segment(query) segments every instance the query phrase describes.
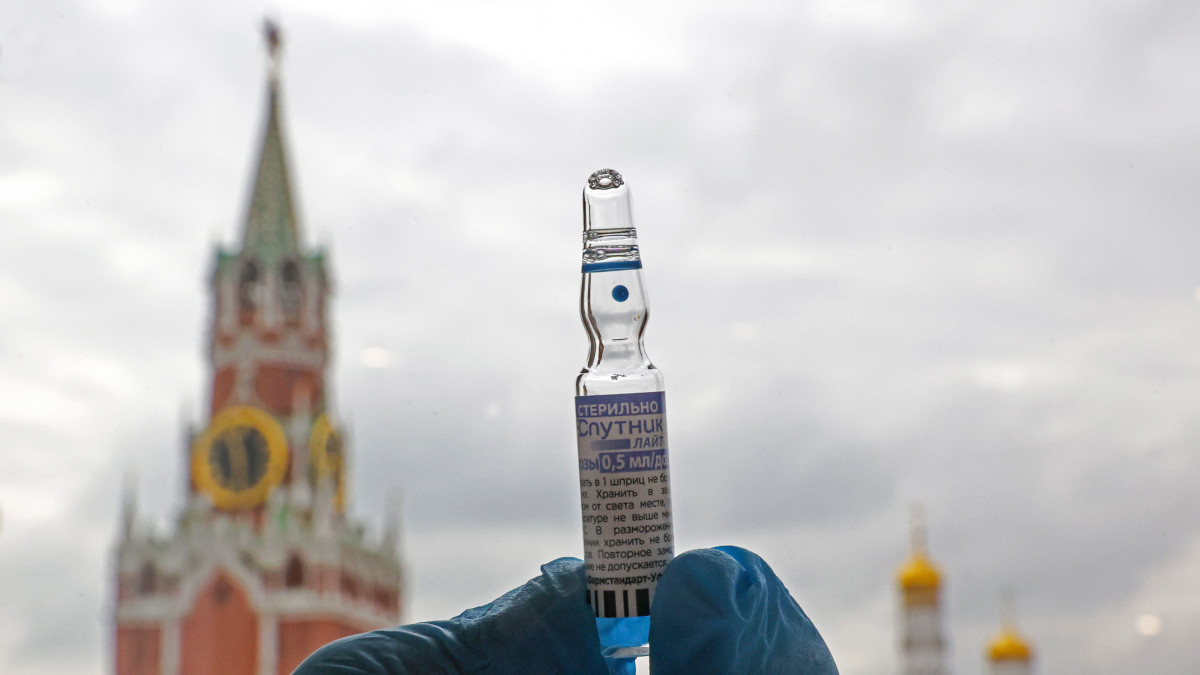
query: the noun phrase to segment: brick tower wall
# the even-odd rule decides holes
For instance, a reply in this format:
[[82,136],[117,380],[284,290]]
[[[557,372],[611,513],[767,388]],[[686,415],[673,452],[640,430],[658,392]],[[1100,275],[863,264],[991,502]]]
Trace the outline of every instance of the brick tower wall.
[[224,571],[219,571],[198,595],[192,611],[182,623],[181,675],[220,675],[257,672],[258,654],[258,618],[243,588]]

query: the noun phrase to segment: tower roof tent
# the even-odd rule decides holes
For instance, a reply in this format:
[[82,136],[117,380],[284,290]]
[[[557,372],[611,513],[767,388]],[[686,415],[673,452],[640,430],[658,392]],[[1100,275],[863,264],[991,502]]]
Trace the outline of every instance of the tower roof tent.
[[257,166],[243,229],[241,245],[243,254],[250,254],[265,260],[274,260],[299,253],[299,223],[292,194],[286,147],[281,123],[279,69],[281,43],[278,28],[268,20],[265,29],[269,49],[268,103],[266,121]]

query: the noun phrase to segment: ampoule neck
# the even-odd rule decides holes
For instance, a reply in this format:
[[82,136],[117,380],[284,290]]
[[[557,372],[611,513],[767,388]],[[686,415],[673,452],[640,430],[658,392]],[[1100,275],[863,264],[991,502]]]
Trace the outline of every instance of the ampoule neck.
[[633,220],[630,191],[619,173],[609,168],[592,173],[583,192],[584,220],[583,241],[583,269],[584,273],[625,269],[640,269],[641,265],[636,230],[633,225]]

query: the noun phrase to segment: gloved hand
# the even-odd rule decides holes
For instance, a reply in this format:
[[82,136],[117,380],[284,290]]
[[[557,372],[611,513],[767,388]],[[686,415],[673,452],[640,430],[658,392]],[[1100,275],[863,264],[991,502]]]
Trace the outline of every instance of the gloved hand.
[[839,673],[833,659],[819,632],[765,561],[754,553],[738,547],[726,546],[690,551],[672,559],[658,585],[652,606],[649,636],[651,672],[655,675],[695,675],[708,673],[830,675]]
[[[361,634],[336,641],[313,653],[293,675],[388,673],[393,675],[473,673],[481,675],[563,673],[586,675],[608,675],[609,668],[601,654],[594,613],[584,600],[585,575],[582,561],[564,557],[542,567],[542,574],[490,604],[466,611],[454,619],[415,624]],[[673,675],[715,673],[837,675],[837,669],[822,637],[762,558],[737,546],[691,551],[675,558],[667,567],[655,593],[650,629],[651,669],[654,675]]]

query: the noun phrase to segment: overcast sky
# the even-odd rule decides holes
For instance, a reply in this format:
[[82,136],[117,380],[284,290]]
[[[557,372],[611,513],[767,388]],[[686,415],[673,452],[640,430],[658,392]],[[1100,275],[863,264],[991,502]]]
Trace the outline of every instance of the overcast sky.
[[763,554],[815,620],[845,674],[896,673],[895,569],[906,554],[910,503],[926,505],[931,553],[944,569],[945,622],[955,674],[984,673],[983,646],[999,624],[1001,588],[1015,589],[1017,621],[1045,674],[1192,674],[1200,660],[1200,222],[1200,4],[1186,0],[950,3],[922,0],[689,3],[486,1],[8,0],[0,4],[0,672],[27,675],[111,672],[112,558],[123,474],[135,470],[142,514],[166,528],[183,502],[187,425],[205,425],[207,286],[215,245],[232,243],[242,220],[266,101],[262,15],[273,13],[284,26],[284,120],[306,241],[330,247],[335,278],[335,406],[351,427],[354,514],[377,527],[389,493],[402,499],[410,620],[444,618],[520,584],[551,558],[580,554],[572,393],[588,345],[577,315],[580,192],[592,170],[615,167],[631,185],[653,315],[646,347],[666,376],[678,548],[737,543]]

